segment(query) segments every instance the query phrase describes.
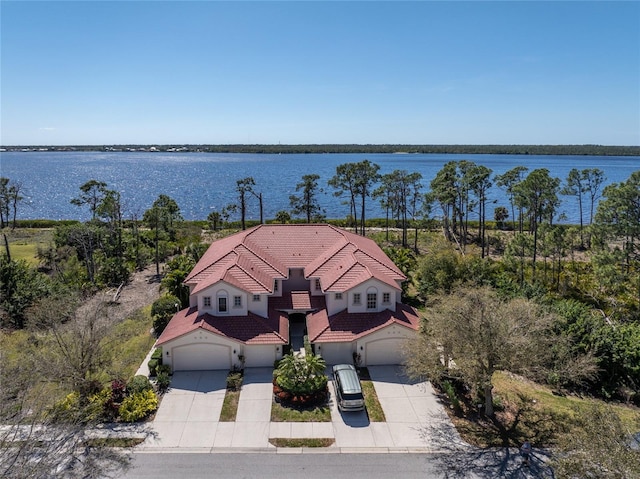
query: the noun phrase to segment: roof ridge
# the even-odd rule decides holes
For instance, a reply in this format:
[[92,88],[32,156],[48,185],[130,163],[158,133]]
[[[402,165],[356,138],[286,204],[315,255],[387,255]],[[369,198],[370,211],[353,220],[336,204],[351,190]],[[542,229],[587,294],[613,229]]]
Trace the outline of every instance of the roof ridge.
[[[307,266],[315,266],[313,270],[310,270],[308,274],[305,274],[305,278],[309,278],[312,274],[316,272],[329,261],[338,253],[342,251],[349,246],[353,244],[345,238],[345,243],[341,244],[335,243],[333,248],[327,249],[324,253],[325,255],[321,261],[321,255],[319,255]],[[315,262],[318,265],[314,265]]]
[[231,248],[224,250],[226,252],[220,256],[217,255],[213,257],[213,261],[209,260],[208,259],[207,263],[202,265],[200,269],[196,271],[196,269],[201,262],[206,258],[210,247],[217,242],[226,241],[231,242],[232,238],[236,237],[242,237],[242,239],[235,244],[242,244],[246,236],[246,231],[241,231],[225,237],[224,237],[214,241],[205,252],[203,256],[197,261],[195,266],[187,276],[184,281],[186,281],[192,278],[200,273],[204,271],[213,264],[217,263],[221,259],[228,255],[230,252],[235,251],[235,245]]
[[397,267],[393,261],[391,261],[394,266],[396,266],[397,270],[397,271],[393,269],[389,266],[378,259],[374,257],[366,251],[360,248],[356,248],[356,251],[359,251],[366,256],[378,264],[379,264],[388,270],[392,272],[397,274],[399,271],[402,276],[406,278],[406,275]]
[[272,332],[286,344],[288,341],[281,335],[279,331],[273,330],[272,326],[267,323],[264,318],[250,311],[249,311],[247,316],[254,316],[254,320],[256,319],[264,326],[271,330],[272,330]]
[[327,325],[323,328],[312,338],[310,336],[309,340],[310,342],[314,342],[315,341],[325,332],[330,329],[331,323],[327,314]]
[[[260,249],[262,254],[258,254],[253,248],[250,248],[248,244],[244,241],[236,246],[242,246],[245,248],[272,268],[285,277],[288,276],[280,270],[283,268],[288,269],[277,259],[262,249]],[[253,229],[252,234],[257,228],[266,225],[259,225],[259,226]],[[245,237],[245,241],[249,235],[249,234]]]
[[353,270],[356,266],[360,266],[366,269],[366,270],[369,274],[370,278],[375,278],[375,277],[368,268],[368,267],[360,262],[355,258],[354,257],[355,260],[353,264],[352,264],[342,272],[342,273],[338,275],[336,279],[325,288],[325,291],[332,287],[332,286],[340,280],[349,272]]
[[[270,288],[261,281],[254,275],[250,273],[243,267],[237,262],[234,265],[250,277],[256,282],[260,284],[263,287],[268,290],[270,290]],[[237,256],[240,257],[240,255]]]

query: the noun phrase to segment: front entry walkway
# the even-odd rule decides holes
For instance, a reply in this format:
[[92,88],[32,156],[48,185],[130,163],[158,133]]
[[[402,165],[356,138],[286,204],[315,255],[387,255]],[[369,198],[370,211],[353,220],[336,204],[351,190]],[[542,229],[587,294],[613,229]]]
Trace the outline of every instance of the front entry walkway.
[[[445,445],[448,450],[452,444],[463,444],[428,382],[412,383],[400,374],[400,369],[393,366],[371,366],[369,370],[378,397],[386,416],[386,422],[370,423],[366,412],[340,413],[332,399],[330,404],[332,421],[324,423],[286,423],[270,422],[272,395],[272,368],[246,368],[235,422],[218,422],[225,391],[226,371],[178,372],[174,374],[170,391],[164,397],[152,425],[152,432],[139,449],[152,451],[165,450],[197,450],[205,452],[236,450],[277,450],[269,442],[269,438],[334,438],[334,446],[322,450],[337,452],[391,451],[428,452],[441,450]],[[334,394],[333,386],[330,381],[329,387],[332,398]]]

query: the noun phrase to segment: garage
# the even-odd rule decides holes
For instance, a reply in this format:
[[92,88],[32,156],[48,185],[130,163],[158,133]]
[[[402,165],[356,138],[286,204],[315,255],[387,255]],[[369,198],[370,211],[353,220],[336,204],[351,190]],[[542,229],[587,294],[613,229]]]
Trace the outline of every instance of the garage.
[[275,345],[263,345],[261,346],[253,345],[244,347],[245,359],[245,367],[262,367],[273,366],[276,356]]
[[202,370],[227,369],[231,369],[231,351],[229,346],[217,344],[205,343],[197,343],[176,347],[172,349],[172,355],[173,371]]
[[386,338],[366,343],[365,350],[365,358],[363,358],[367,366],[380,365],[385,365],[402,364],[404,361],[404,345],[406,341],[406,338],[397,337],[393,338]]

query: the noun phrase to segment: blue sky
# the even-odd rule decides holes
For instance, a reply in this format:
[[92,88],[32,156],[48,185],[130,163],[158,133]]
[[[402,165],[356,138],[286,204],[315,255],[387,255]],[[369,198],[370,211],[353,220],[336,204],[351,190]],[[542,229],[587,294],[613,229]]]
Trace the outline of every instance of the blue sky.
[[315,2],[109,1],[1,1],[1,144],[212,144],[397,143],[420,144],[579,144],[640,145],[640,3],[633,1],[503,2],[473,1]]

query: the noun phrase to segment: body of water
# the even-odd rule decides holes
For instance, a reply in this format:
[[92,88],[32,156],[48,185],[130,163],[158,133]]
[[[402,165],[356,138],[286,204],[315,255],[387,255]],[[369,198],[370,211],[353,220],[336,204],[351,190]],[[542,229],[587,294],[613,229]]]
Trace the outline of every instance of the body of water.
[[[381,175],[399,169],[422,173],[425,193],[437,172],[449,161],[468,160],[491,169],[494,176],[520,165],[532,169],[545,168],[564,182],[570,169],[600,168],[605,172],[606,184],[624,181],[640,167],[640,157],[431,154],[293,154],[288,155],[124,152],[2,152],[0,156],[0,175],[21,182],[25,199],[18,212],[19,219],[70,219],[87,220],[90,216],[88,209],[71,205],[70,200],[79,195],[81,185],[92,179],[105,182],[109,188],[120,192],[127,218],[135,213],[139,219],[161,193],[176,199],[185,220],[205,219],[211,211],[220,211],[224,206],[237,201],[236,180],[251,176],[256,182],[255,190],[263,195],[265,218],[273,218],[278,211],[290,209],[289,198],[304,175],[314,173],[320,176],[319,184],[324,190],[318,197],[329,218],[345,218],[350,208],[333,195],[334,190],[326,183],[335,174],[337,165],[367,159],[379,165]],[[558,211],[567,217],[562,222],[579,223],[577,199],[573,197],[561,197],[562,203]],[[503,190],[493,187],[488,196],[493,205],[488,207],[488,217],[492,219],[495,206],[510,206]],[[370,199],[367,208],[367,218],[383,217],[384,213],[378,202]],[[249,198],[248,219],[259,219],[259,211],[257,198]]]

